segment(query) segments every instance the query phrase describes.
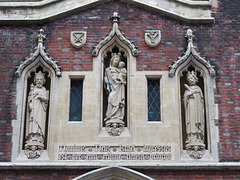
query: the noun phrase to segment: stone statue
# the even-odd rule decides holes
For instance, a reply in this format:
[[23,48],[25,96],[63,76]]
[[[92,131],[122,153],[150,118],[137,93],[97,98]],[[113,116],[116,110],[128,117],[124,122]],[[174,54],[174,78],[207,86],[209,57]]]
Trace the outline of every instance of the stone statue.
[[195,159],[199,159],[203,156],[205,148],[204,139],[205,124],[204,107],[204,99],[202,91],[200,87],[196,85],[198,81],[198,79],[194,71],[190,72],[188,70],[187,76],[187,80],[189,84],[190,85],[184,84],[184,85],[186,89],[184,93],[185,118],[187,136],[186,139],[186,149],[190,156],[191,157]]
[[45,74],[40,71],[37,73],[35,73],[34,82],[35,85],[31,84],[30,87],[30,91],[28,95],[27,106],[27,114],[26,125],[25,146],[25,153],[29,159],[34,159],[39,158],[40,154],[39,150],[43,150],[44,148],[45,127],[46,125],[46,115],[48,104],[49,97],[49,93],[43,85],[44,85],[46,80],[45,79],[44,75]]
[[109,92],[108,99],[108,104],[106,114],[106,118],[104,119],[106,127],[106,129],[110,135],[115,136],[119,136],[124,129],[125,124],[123,120],[125,115],[124,110],[125,112],[125,88],[126,84],[127,72],[125,67],[125,63],[121,60],[121,54],[112,53],[112,57],[110,61],[110,65],[107,69],[106,67],[105,76],[105,82],[107,85],[107,91]]

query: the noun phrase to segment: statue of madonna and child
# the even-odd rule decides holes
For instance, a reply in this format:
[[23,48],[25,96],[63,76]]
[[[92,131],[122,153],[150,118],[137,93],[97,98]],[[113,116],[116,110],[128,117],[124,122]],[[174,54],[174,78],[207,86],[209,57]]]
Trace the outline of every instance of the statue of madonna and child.
[[125,101],[126,97],[125,92],[126,81],[127,75],[127,71],[125,67],[125,63],[121,60],[121,54],[120,52],[118,53],[112,53],[112,56],[110,60],[110,64],[109,67],[107,67],[105,71],[105,75],[104,79],[107,86],[108,96],[108,103],[106,113],[106,118],[104,119],[107,132],[112,136],[119,136],[122,132],[124,130],[125,124],[124,120],[125,112]]

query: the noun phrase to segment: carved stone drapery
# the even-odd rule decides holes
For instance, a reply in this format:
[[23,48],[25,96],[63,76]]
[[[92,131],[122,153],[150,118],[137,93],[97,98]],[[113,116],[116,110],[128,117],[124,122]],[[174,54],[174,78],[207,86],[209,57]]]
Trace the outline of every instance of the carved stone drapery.
[[199,56],[199,54],[195,51],[195,47],[193,45],[193,40],[194,36],[191,29],[188,29],[185,37],[189,38],[188,39],[188,43],[187,50],[182,57],[179,57],[178,60],[173,62],[173,65],[170,65],[169,68],[170,68],[169,72],[169,76],[171,77],[175,76],[176,71],[180,65],[181,65],[186,62],[191,60],[190,56],[191,57],[193,57],[193,59],[200,63],[207,68],[208,71],[210,76],[214,77],[216,73],[215,74],[214,66],[211,65],[209,61],[207,61],[203,58]]
[[179,57],[177,61],[173,62],[173,65],[169,66],[170,69],[168,73],[169,77],[174,77],[176,73],[179,78],[180,84],[181,98],[182,109],[181,113],[182,120],[183,146],[190,157],[194,159],[200,159],[204,156],[205,150],[209,147],[208,138],[208,133],[207,128],[209,125],[209,119],[208,110],[206,106],[209,102],[209,99],[207,87],[210,80],[215,77],[215,71],[213,66],[196,52],[193,43],[194,36],[191,29],[188,29],[185,38],[186,36],[188,40],[188,44],[187,49],[183,56]]
[[[21,109],[23,116],[21,117],[24,122],[24,126],[25,130],[22,136],[24,140],[23,148],[24,152],[28,159],[36,159],[40,157],[43,152],[47,149],[46,138],[47,140],[47,127],[49,115],[48,111],[50,110],[49,105],[50,98],[49,93],[51,90],[54,81],[53,77],[57,76],[61,76],[61,68],[56,60],[53,60],[45,50],[45,47],[43,46],[43,42],[46,36],[41,28],[37,36],[38,44],[34,53],[31,53],[30,57],[21,62],[16,71],[15,74],[18,78],[18,85],[20,83],[26,97],[22,98]],[[46,87],[48,90],[47,92]]]
[[43,42],[46,37],[46,36],[43,29],[41,29],[40,28],[39,33],[37,36],[38,41],[38,45],[35,49],[37,50],[33,53],[31,53],[30,57],[28,57],[23,61],[20,62],[20,64],[17,69],[15,73],[17,77],[20,77],[24,69],[32,63],[39,59],[37,58],[40,56],[43,58],[39,58],[42,60],[46,63],[48,64],[54,69],[56,76],[61,76],[61,66],[58,65],[58,62],[51,57],[48,56],[50,55],[46,52],[45,51],[45,46],[43,46]]
[[28,159],[35,159],[39,157],[40,157],[40,151],[44,149],[45,133],[46,123],[47,117],[46,119],[49,97],[49,91],[43,86],[46,82],[45,78],[45,74],[40,71],[41,72],[35,73],[34,82],[35,83],[30,85],[30,91],[28,95],[27,102],[27,109],[26,124],[25,145],[25,153]]
[[127,71],[125,67],[125,63],[121,60],[120,55],[121,57],[121,53],[116,54],[112,52],[112,56],[110,61],[110,65],[107,69],[106,67],[105,76],[105,82],[107,86],[108,96],[108,104],[106,114],[106,118],[104,119],[106,127],[106,131],[112,136],[119,136],[122,132],[124,130],[125,124],[123,118],[124,120],[125,112],[125,101],[126,99],[125,94],[125,90],[127,75]]
[[118,25],[118,24],[120,17],[117,12],[114,12],[110,17],[110,18],[112,21],[113,25],[110,32],[109,32],[105,38],[102,38],[102,39],[97,45],[93,47],[92,55],[94,56],[98,56],[100,49],[109,42],[112,38],[117,37],[121,42],[125,44],[129,47],[131,51],[133,56],[137,56],[138,54],[137,46],[134,45],[134,42],[130,41],[121,31]]
[[191,158],[196,159],[201,159],[205,151],[205,124],[204,103],[204,97],[201,89],[197,84],[198,80],[197,75],[194,71],[190,72],[188,70],[187,77],[188,85],[184,84],[186,90],[185,90],[183,98],[185,111],[185,115],[186,135],[186,139],[185,146],[186,144],[186,149]]

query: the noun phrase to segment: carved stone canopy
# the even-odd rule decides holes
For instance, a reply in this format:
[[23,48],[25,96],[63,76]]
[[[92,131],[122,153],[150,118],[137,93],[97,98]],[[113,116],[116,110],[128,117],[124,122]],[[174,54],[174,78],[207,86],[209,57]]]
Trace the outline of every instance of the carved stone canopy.
[[123,43],[128,46],[131,51],[133,56],[137,56],[139,52],[138,53],[137,46],[134,45],[134,42],[130,41],[125,35],[126,34],[122,33],[118,25],[118,24],[120,17],[117,12],[114,12],[110,17],[110,18],[112,21],[113,25],[110,32],[109,32],[105,38],[103,37],[102,39],[97,45],[93,47],[92,55],[94,56],[98,56],[100,49],[110,41],[114,38],[116,37]]
[[169,68],[169,76],[171,77],[175,76],[176,71],[183,63],[187,62],[196,61],[205,67],[208,71],[210,76],[214,77],[216,73],[215,74],[214,66],[211,65],[210,62],[201,57],[200,56],[195,50],[195,46],[194,48],[193,43],[194,36],[191,29],[188,29],[185,37],[189,38],[188,39],[188,43],[187,50],[182,57],[179,57],[178,60],[173,62],[173,65],[170,65]]
[[[58,61],[54,60],[51,56],[50,58],[49,55],[46,51],[45,53],[45,46],[43,45],[43,41],[46,37],[46,36],[43,29],[40,29],[39,32],[40,33],[36,36],[38,40],[38,45],[35,49],[37,50],[35,52],[30,54],[30,57],[26,57],[24,61],[21,61],[19,66],[18,66],[16,71],[15,73],[17,77],[19,77],[21,76],[24,69],[31,64],[36,61],[41,61],[38,59],[41,59],[46,63],[52,67],[55,72],[56,76],[61,76],[61,66],[58,65]],[[38,58],[40,56],[43,58]]]

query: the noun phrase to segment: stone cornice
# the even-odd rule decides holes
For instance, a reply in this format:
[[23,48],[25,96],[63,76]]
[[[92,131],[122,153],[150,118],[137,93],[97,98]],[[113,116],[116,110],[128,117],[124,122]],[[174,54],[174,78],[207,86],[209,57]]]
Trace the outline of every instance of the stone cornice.
[[29,1],[12,1],[8,0],[10,1],[5,2],[7,1],[1,2],[0,0],[0,7],[38,7],[47,5],[54,2],[60,1],[62,0],[39,0],[33,1],[35,0]]
[[[0,23],[10,24],[14,22],[21,21],[26,22],[39,22],[51,20],[74,13],[77,11],[79,11],[108,2],[109,0],[52,0],[42,0],[44,1],[32,2],[0,2]],[[184,21],[194,23],[204,22],[205,23],[210,23],[214,22],[214,18],[211,15],[211,1],[201,1],[179,0],[161,0],[161,4],[157,1],[139,0],[119,0],[121,1],[136,5],[137,6],[146,9],[152,10],[159,13]]]
[[[37,0],[27,1],[29,0],[21,1],[13,1],[15,0],[9,1],[5,1],[1,2],[1,0],[0,1],[0,6],[7,7],[36,7],[45,6],[49,4],[55,2],[59,2],[64,0]],[[184,4],[191,6],[211,6],[211,0],[199,0],[195,1],[189,0],[175,0],[176,2]],[[136,2],[146,4],[143,2],[146,2],[148,4],[152,3],[151,2],[143,0],[132,0]],[[129,0],[121,0],[124,1],[129,2]],[[101,0],[97,0],[99,1]]]

